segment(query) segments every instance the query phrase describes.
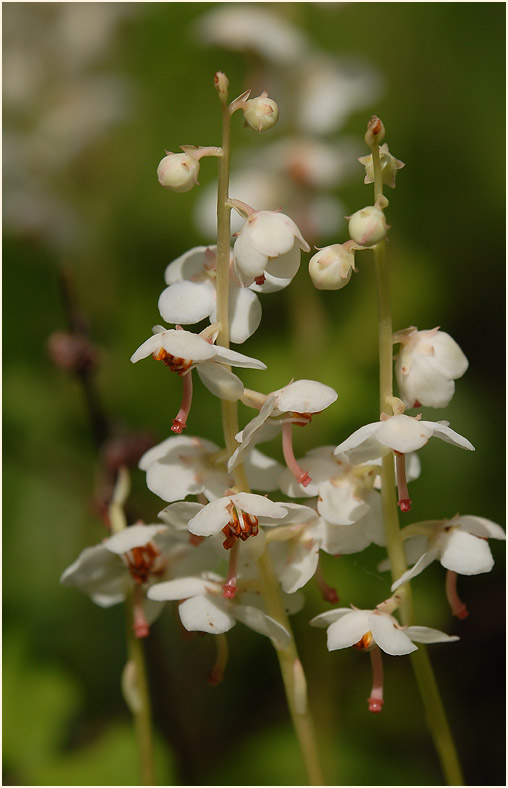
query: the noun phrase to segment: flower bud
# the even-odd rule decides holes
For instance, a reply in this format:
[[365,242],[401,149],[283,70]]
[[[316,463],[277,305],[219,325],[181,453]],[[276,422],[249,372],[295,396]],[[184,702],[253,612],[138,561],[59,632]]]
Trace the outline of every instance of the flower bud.
[[386,235],[389,228],[382,210],[376,206],[368,206],[354,213],[349,219],[349,233],[352,240],[359,245],[368,247],[373,246],[381,241]]
[[260,96],[246,101],[244,111],[244,117],[246,122],[253,128],[258,131],[263,131],[271,128],[277,123],[279,110],[276,102],[269,98],[264,91]]
[[374,145],[378,145],[384,140],[385,134],[385,128],[383,122],[375,115],[370,118],[367,126],[367,130],[364,138],[367,145],[371,147]]
[[190,190],[197,182],[197,178],[199,170],[199,162],[197,158],[188,152],[176,154],[167,151],[167,154],[160,162],[157,168],[157,174],[159,182],[163,187],[176,192],[185,192]]
[[229,81],[227,77],[224,73],[219,71],[215,73],[214,78],[214,84],[217,91],[219,95],[220,100],[223,102],[227,101],[228,95],[228,91]]
[[350,280],[352,272],[354,269],[354,254],[342,244],[335,244],[322,249],[312,257],[309,263],[309,273],[313,283],[316,288],[322,290],[338,290],[345,286]]

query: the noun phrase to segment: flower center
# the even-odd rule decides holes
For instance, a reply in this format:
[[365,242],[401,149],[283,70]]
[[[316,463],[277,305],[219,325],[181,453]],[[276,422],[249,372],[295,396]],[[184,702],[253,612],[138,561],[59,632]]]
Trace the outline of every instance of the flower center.
[[373,636],[370,630],[364,634],[362,638],[357,643],[352,646],[359,650],[368,650],[371,645],[373,640]]
[[151,574],[160,574],[164,567],[155,565],[157,560],[160,555],[160,551],[150,542],[145,545],[133,548],[125,554],[125,557],[130,574],[135,583],[147,583]]
[[162,347],[157,354],[153,356],[155,360],[163,361],[164,365],[168,367],[173,372],[175,372],[181,375],[188,371],[192,365],[194,361],[174,356],[169,353]]
[[259,529],[258,524],[258,518],[240,510],[236,511],[233,504],[231,503],[227,506],[231,516],[230,521],[222,530],[226,538],[223,543],[223,547],[228,550],[232,548],[235,543],[238,539],[244,541],[251,536],[257,535]]

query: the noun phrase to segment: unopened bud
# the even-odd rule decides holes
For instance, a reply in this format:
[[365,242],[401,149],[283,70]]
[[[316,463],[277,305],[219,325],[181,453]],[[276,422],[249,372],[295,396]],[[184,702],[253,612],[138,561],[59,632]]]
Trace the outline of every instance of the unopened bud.
[[372,116],[369,120],[366,133],[364,138],[367,145],[371,147],[374,145],[378,145],[383,142],[385,135],[385,127],[381,120],[376,116]]
[[226,102],[228,97],[228,91],[229,81],[226,75],[222,72],[216,72],[214,76],[214,84],[217,91],[222,102]]
[[279,112],[277,103],[268,97],[265,91],[259,96],[245,102],[244,117],[246,122],[253,128],[258,131],[263,131],[271,128],[277,123]]
[[356,243],[362,246],[369,247],[373,246],[384,239],[389,228],[382,210],[375,206],[367,206],[353,214],[349,219],[349,233],[352,240]]
[[157,175],[159,182],[163,187],[176,192],[185,192],[190,190],[197,182],[197,178],[199,171],[199,163],[198,159],[189,153],[185,152],[180,154],[169,153],[161,160],[157,168]]
[[309,263],[309,273],[313,283],[316,288],[322,290],[337,290],[342,288],[350,281],[352,273],[354,269],[354,254],[342,244],[335,244],[324,248],[317,252],[311,259]]

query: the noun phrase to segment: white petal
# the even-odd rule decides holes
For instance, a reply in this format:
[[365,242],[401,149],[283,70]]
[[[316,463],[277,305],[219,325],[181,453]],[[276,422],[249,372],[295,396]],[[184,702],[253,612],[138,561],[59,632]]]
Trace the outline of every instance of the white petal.
[[188,526],[188,530],[195,535],[206,536],[219,532],[229,523],[231,516],[227,508],[231,499],[227,497],[222,497],[208,504],[189,521]]
[[315,574],[319,559],[319,543],[308,545],[291,541],[285,542],[277,542],[270,544],[269,549],[274,565],[275,571],[284,592],[291,594],[304,586]]
[[326,628],[331,624],[354,611],[350,608],[335,608],[335,609],[326,611],[312,618],[309,622],[311,626]]
[[[454,379],[460,378],[468,369],[469,363],[467,358],[455,340],[446,332],[438,331],[431,340],[434,348],[434,362],[435,366],[442,374]],[[423,336],[426,332],[421,332]]]
[[209,247],[203,246],[198,246],[187,251],[168,265],[165,270],[164,277],[166,284],[171,285],[177,282],[191,279],[198,276],[203,273],[204,266],[207,264],[208,260],[206,253],[208,247],[214,254],[216,251],[216,246]]
[[397,628],[393,621],[391,616],[379,613],[373,613],[370,617],[370,626],[374,639],[380,648],[388,654],[393,655],[402,655],[411,653],[417,649],[405,632]]
[[371,540],[364,530],[360,521],[351,525],[335,525],[325,522],[324,537],[320,545],[322,550],[331,555],[348,555],[360,552],[371,544]]
[[363,426],[350,435],[347,439],[337,446],[334,452],[335,455],[344,454],[354,464],[361,463],[374,458],[380,457],[389,452],[386,446],[380,444],[376,439],[376,433],[379,426],[380,422],[375,422]]
[[287,514],[287,509],[282,504],[273,502],[266,497],[250,493],[240,493],[231,496],[231,500],[242,510],[248,513],[256,516],[273,518],[278,519],[282,518]]
[[412,409],[416,400],[426,407],[442,408],[447,406],[452,399],[455,389],[455,384],[453,380],[441,374],[432,363],[432,357],[417,355],[413,358],[410,370],[406,376],[400,372],[400,367],[396,366],[397,378],[401,395],[406,405]]
[[270,638],[276,643],[277,647],[283,649],[289,646],[291,639],[289,634],[283,626],[258,608],[239,604],[234,604],[233,611],[235,618],[253,630]]
[[263,426],[272,413],[275,406],[275,394],[270,394],[259,412],[246,426],[242,431],[235,436],[237,441],[242,444],[235,451],[228,461],[228,470],[231,471],[242,458],[245,453],[253,443],[257,433]]
[[162,459],[166,462],[176,464],[181,462],[181,456],[190,457],[198,457],[203,454],[216,452],[220,448],[214,443],[205,439],[192,436],[174,435],[149,449],[141,458],[138,464],[139,469],[146,471],[150,464],[155,461]]
[[251,284],[255,278],[263,274],[267,261],[267,256],[255,248],[250,241],[248,235],[242,230],[236,239],[234,246],[234,262],[236,272],[241,282],[247,286]]
[[262,361],[255,359],[233,350],[219,346],[217,346],[217,352],[216,361],[238,367],[266,370],[266,366]]
[[434,436],[439,438],[448,443],[459,446],[459,447],[473,451],[475,450],[474,446],[465,438],[454,431],[445,424],[438,422],[420,422],[427,425],[432,428]]
[[63,585],[76,587],[92,597],[93,601],[105,608],[122,601],[125,597],[125,589],[126,569],[120,558],[106,550],[102,544],[84,549],[76,561],[65,570],[60,579]]
[[504,540],[506,539],[506,533],[499,525],[485,518],[467,515],[458,518],[457,523],[461,530],[468,532],[476,536],[486,538],[492,538]]
[[320,487],[320,495],[317,506],[319,512],[324,519],[331,523],[339,525],[349,525],[356,522],[367,513],[369,506],[365,501],[355,495],[355,489],[348,479],[339,479],[332,482],[325,482]]
[[203,488],[202,482],[197,481],[195,468],[189,465],[172,463],[167,465],[164,461],[157,461],[150,464],[146,473],[146,483],[149,490],[166,502],[170,502],[184,499],[187,495],[200,493]]
[[155,584],[150,587],[147,592],[147,598],[158,601],[162,601],[181,600],[205,594],[210,586],[210,582],[200,577],[182,577],[180,578]]
[[414,451],[424,446],[432,435],[433,431],[430,422],[424,422],[402,414],[391,417],[385,421],[381,422],[376,432],[376,437],[379,442],[392,449],[404,454],[408,452]]
[[183,626],[189,631],[198,631],[209,632],[213,634],[221,634],[230,630],[235,625],[235,620],[224,601],[219,597],[213,598],[209,595],[204,596],[197,596],[183,602],[179,607],[179,613]]
[[338,396],[334,389],[326,385],[313,380],[301,379],[289,384],[275,393],[276,395],[276,406],[281,412],[316,413],[321,411],[334,402]]
[[179,530],[186,530],[189,522],[203,507],[203,504],[195,502],[180,502],[171,504],[158,513],[158,517],[170,525]]
[[251,488],[268,492],[278,489],[277,480],[282,470],[282,465],[272,458],[253,448],[245,459],[244,463],[248,481]]
[[250,285],[250,289],[259,293],[270,293],[279,291],[291,284],[292,280],[298,271],[300,266],[301,254],[300,250],[296,244],[289,251],[275,258],[267,260],[264,270],[265,281],[261,284],[254,283]]
[[402,576],[395,581],[391,587],[391,591],[393,592],[404,583],[410,580],[421,573],[427,566],[437,559],[439,553],[437,549],[433,549],[424,553],[411,569],[407,570]]
[[407,635],[414,641],[421,643],[432,643],[456,641],[460,639],[458,636],[450,636],[438,630],[426,627],[418,626],[410,626],[405,630]]
[[247,235],[249,243],[257,250],[268,257],[272,258],[287,252],[295,245],[295,234],[300,232],[292,220],[283,214],[270,211],[258,211],[247,220],[242,233]]
[[361,640],[361,638],[371,629],[368,612],[362,611],[349,611],[348,614],[343,616],[329,626],[327,634],[327,642],[328,650],[334,650],[352,646]]
[[488,572],[493,568],[494,562],[490,548],[486,540],[460,530],[454,530],[445,535],[441,543],[441,551],[440,563],[447,569],[466,575],[473,575]]
[[161,524],[157,525],[148,525],[136,524],[126,528],[104,541],[103,546],[112,553],[119,555],[123,554],[134,548],[144,546],[158,534],[162,533],[167,530],[166,526]]
[[154,354],[158,353],[162,346],[161,338],[161,331],[148,339],[133,353],[130,360],[133,364],[140,360]]
[[162,333],[156,335],[164,348],[169,353],[173,356],[197,362],[203,362],[215,357],[217,353],[217,348],[198,334],[194,334],[186,330],[170,329]]
[[213,361],[201,364],[197,368],[197,372],[202,382],[211,393],[220,398],[230,401],[236,401],[241,398],[244,390],[244,386],[240,378],[222,365]]
[[187,325],[196,323],[210,316],[215,306],[215,288],[211,281],[207,280],[197,283],[189,281],[184,281],[173,284],[165,289],[159,297],[158,306],[162,319],[168,323]]
[[[260,302],[256,294],[246,287],[230,287],[229,297],[230,338],[233,343],[238,344],[242,343],[255,333],[261,321],[262,311]],[[210,316],[211,322],[217,322],[215,307]]]

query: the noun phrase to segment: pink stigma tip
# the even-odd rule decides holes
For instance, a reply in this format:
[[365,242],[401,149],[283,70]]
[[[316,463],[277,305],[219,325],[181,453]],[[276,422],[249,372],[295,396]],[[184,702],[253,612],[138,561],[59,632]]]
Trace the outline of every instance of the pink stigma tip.
[[369,704],[369,711],[375,713],[379,713],[382,711],[382,707],[384,703],[384,700],[380,698],[371,698],[366,699]]
[[410,511],[412,502],[411,499],[402,499],[398,501],[398,505],[400,508],[401,512],[406,512]]
[[136,638],[143,638],[149,636],[149,625],[145,622],[136,622],[133,626],[134,633]]
[[303,487],[307,487],[312,480],[309,474],[306,471],[300,475],[298,479],[298,481]]
[[178,419],[173,419],[173,423],[172,424],[171,429],[174,433],[181,434],[183,430],[184,429],[185,429],[187,425],[183,422]]
[[461,607],[453,611],[453,615],[459,619],[459,620],[463,620],[468,617],[469,613],[469,612],[466,605],[464,603],[463,607]]
[[222,596],[227,599],[233,599],[235,596],[237,590],[237,586],[231,585],[226,584],[222,586],[223,592]]
[[336,590],[330,587],[325,591],[323,593],[323,599],[331,604],[337,604],[340,600]]
[[208,676],[208,684],[211,686],[215,686],[221,682],[223,678],[222,672],[214,668],[210,672]]
[[254,279],[255,284],[259,285],[263,285],[264,284],[266,280],[264,274],[262,274]]

